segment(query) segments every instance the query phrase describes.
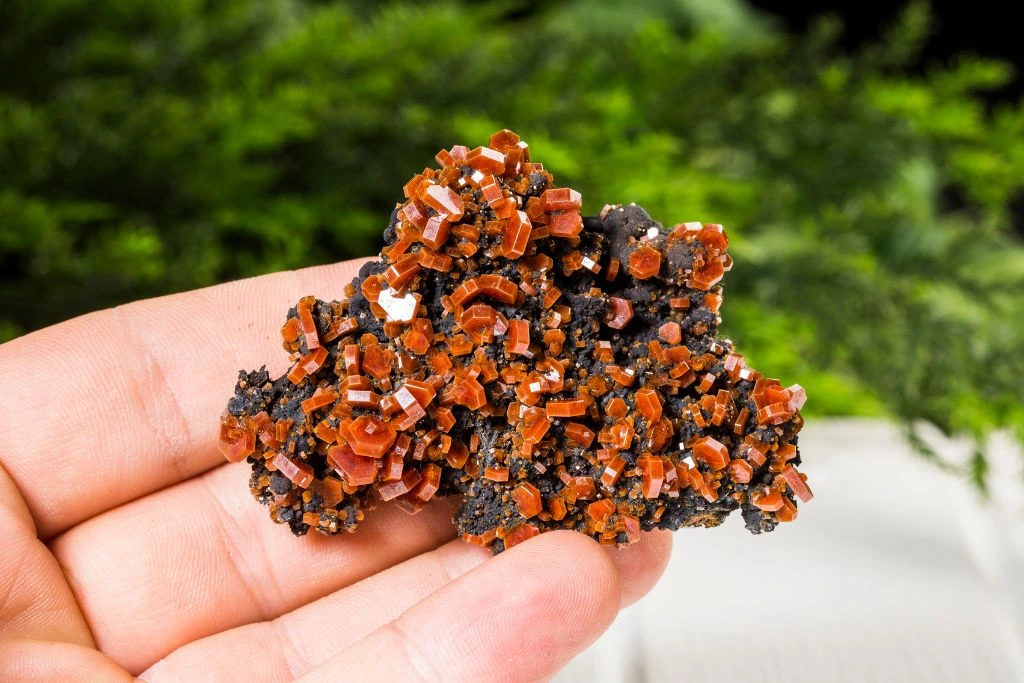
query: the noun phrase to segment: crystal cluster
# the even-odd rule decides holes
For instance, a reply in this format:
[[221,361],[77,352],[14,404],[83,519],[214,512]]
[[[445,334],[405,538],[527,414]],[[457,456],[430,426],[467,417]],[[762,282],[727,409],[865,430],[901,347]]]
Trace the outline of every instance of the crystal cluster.
[[740,509],[748,529],[756,534],[797,518],[796,500],[810,500],[797,446],[805,390],[763,377],[716,334],[723,297],[720,281],[732,265],[725,231],[717,224],[683,223],[666,230],[637,206],[606,206],[597,217],[582,217],[580,193],[557,186],[517,135],[505,129],[491,137],[487,147],[456,147],[437,153],[438,168],[428,168],[410,180],[384,234],[386,244],[378,259],[365,265],[339,302],[303,297],[289,313],[280,335],[294,363],[288,374],[273,380],[265,370],[242,372],[221,424],[220,448],[229,461],[249,460],[252,494],[295,533],[354,531],[366,512],[386,500],[414,514],[435,497],[448,497],[460,536],[498,552],[549,529],[575,529],[611,546],[629,544],[645,529],[719,525],[732,510]]

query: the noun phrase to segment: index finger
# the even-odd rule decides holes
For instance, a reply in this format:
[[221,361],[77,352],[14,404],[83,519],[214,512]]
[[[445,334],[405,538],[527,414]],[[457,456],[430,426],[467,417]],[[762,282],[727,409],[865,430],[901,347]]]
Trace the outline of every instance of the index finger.
[[272,375],[286,370],[287,357],[280,347],[279,327],[289,306],[310,293],[326,299],[339,299],[364,259],[242,280],[191,292],[142,301],[80,317],[0,345],[0,409],[5,425],[0,432],[0,460],[21,491],[35,520],[40,537],[47,538],[104,511],[207,470],[223,461],[216,449],[218,418],[230,395],[238,371],[266,364]]

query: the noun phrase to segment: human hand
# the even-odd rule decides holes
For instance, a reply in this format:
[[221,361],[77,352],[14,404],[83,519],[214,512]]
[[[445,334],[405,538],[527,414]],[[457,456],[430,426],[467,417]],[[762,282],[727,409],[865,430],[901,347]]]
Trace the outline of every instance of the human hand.
[[0,680],[129,680],[132,673],[149,680],[347,680],[520,680],[546,677],[557,671],[608,627],[619,609],[647,592],[665,568],[672,535],[653,531],[627,550],[604,549],[582,533],[547,532],[492,558],[487,551],[456,539],[442,500],[411,516],[386,503],[371,513],[355,535],[296,537],[272,523],[248,492],[246,464],[225,465],[216,447],[220,415],[240,368],[257,367],[270,357],[282,363],[268,368],[275,377],[285,370],[276,323],[302,294],[336,299],[361,265],[361,260],[266,276],[89,314],[0,345],[0,669]]

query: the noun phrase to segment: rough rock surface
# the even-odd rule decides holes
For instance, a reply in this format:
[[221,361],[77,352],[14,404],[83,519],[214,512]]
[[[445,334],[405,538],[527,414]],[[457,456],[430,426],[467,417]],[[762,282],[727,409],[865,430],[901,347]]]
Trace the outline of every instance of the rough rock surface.
[[406,201],[393,211],[380,259],[364,266],[339,303],[304,298],[290,311],[280,334],[295,363],[288,375],[274,379],[264,369],[242,373],[222,420],[220,447],[228,459],[252,464],[251,493],[295,533],[354,531],[366,512],[386,500],[414,513],[434,497],[447,496],[461,537],[499,551],[549,529],[574,529],[607,544],[628,545],[646,529],[717,525],[739,508],[750,531],[759,533],[796,518],[795,499],[810,500],[796,445],[805,393],[797,384],[787,388],[749,368],[729,340],[716,338],[724,274],[732,265],[725,231],[716,224],[685,223],[666,230],[638,206],[606,206],[598,217],[582,218],[580,194],[557,186],[515,133],[502,130],[480,148],[455,147],[437,154],[438,168],[426,169],[404,186]]

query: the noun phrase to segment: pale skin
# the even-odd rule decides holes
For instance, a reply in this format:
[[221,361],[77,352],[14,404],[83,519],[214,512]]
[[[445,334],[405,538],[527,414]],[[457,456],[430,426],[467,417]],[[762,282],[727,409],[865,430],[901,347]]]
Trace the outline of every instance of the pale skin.
[[255,278],[96,312],[25,336],[0,347],[0,680],[121,681],[137,676],[149,681],[204,680],[528,680],[549,678],[605,631],[620,609],[646,594],[661,574],[670,554],[671,534],[650,532],[628,550],[607,549],[579,533],[545,533],[492,558],[485,550],[456,539],[445,504],[439,500],[414,517],[386,504],[371,512],[355,535],[294,537],[249,496],[246,464],[226,464],[216,448],[218,420],[240,368],[252,369],[266,363],[273,376],[287,369],[277,333],[285,311],[303,294],[335,300],[362,264],[361,260]]

